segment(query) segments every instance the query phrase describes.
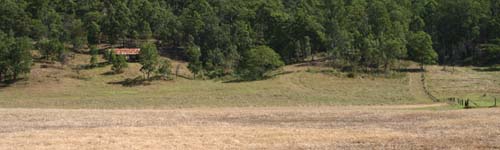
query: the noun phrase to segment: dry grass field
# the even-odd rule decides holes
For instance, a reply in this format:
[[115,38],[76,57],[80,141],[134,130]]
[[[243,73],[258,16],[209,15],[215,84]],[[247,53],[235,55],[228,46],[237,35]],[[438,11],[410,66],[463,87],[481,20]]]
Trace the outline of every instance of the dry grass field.
[[247,108],[221,108],[217,109],[207,108],[156,110],[70,110],[48,109],[0,109],[0,149],[7,149],[188,149],[500,149],[500,109],[448,110],[428,110],[422,109],[436,107],[441,104],[432,105],[382,106],[313,107]]

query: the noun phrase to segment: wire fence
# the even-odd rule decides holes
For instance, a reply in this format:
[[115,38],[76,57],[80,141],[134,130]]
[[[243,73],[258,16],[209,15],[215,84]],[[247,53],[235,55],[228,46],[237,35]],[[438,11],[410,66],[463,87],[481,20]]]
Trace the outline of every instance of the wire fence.
[[427,86],[426,82],[425,71],[422,71],[421,76],[421,81],[423,85],[422,84],[425,94],[434,102],[440,102],[441,100],[439,99],[430,92]]

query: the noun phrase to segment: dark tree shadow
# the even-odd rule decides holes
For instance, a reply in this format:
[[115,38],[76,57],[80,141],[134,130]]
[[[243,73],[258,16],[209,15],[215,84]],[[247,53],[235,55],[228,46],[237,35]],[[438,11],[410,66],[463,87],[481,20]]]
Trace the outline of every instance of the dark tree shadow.
[[48,64],[56,64],[54,63],[56,62],[47,60],[44,58],[33,58],[33,62],[35,63]]
[[168,47],[164,46],[162,47],[158,47],[160,54],[160,56],[167,57],[173,60],[180,60],[182,61],[187,60],[187,55],[186,57],[185,50],[183,48],[179,47]]
[[426,71],[421,69],[422,68],[402,68],[400,69],[393,69],[393,71],[405,73],[416,73],[422,72]]
[[174,75],[172,76],[177,77],[189,80],[194,80],[192,79],[194,78],[183,75]]
[[472,70],[483,72],[495,72],[500,71],[500,67],[490,67],[488,68],[475,68]]
[[121,73],[117,73],[112,71],[108,71],[103,73],[100,75],[109,76],[120,74]]
[[316,59],[313,61],[310,60],[306,61],[301,61],[294,63],[293,64],[299,67],[306,67],[321,66],[327,66],[323,63],[325,62],[330,58],[322,58],[320,59]]
[[282,72],[278,72],[280,73],[273,74],[269,76],[265,76],[259,79],[245,79],[241,78],[225,81],[221,83],[237,83],[250,82],[261,81],[270,79],[283,75],[294,73],[293,71],[284,71]]
[[43,60],[41,61],[34,61],[34,63],[38,63],[40,64],[40,68],[46,69],[48,68],[53,69],[57,69],[61,70],[65,68],[63,67],[67,65],[62,65],[57,63],[54,61],[49,61]]
[[0,89],[9,87],[11,84],[5,83],[0,83]]
[[150,85],[152,84],[148,81],[150,80],[146,80],[141,77],[137,77],[132,79],[130,78],[128,78],[122,81],[112,82],[108,82],[108,84],[119,85],[126,86],[124,87],[128,87],[145,86]]
[[17,83],[17,82],[25,80],[27,78],[20,78],[16,79],[6,80],[2,82],[0,80],[0,89],[9,87],[13,84]]
[[77,69],[85,70],[89,70],[97,68],[102,68],[107,66],[110,64],[107,62],[102,62],[98,63],[94,66],[89,64],[83,65],[79,65]]
[[259,81],[257,80],[253,80],[239,79],[234,79],[232,80],[224,81],[221,83],[237,83],[248,82]]

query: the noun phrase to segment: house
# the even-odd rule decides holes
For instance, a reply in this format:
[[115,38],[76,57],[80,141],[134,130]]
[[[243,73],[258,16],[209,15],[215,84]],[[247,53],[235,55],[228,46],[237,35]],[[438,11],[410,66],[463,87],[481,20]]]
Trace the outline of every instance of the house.
[[129,61],[138,61],[139,58],[140,48],[113,48],[115,49],[110,49],[112,50],[114,54],[118,55],[122,55],[126,57],[125,58]]

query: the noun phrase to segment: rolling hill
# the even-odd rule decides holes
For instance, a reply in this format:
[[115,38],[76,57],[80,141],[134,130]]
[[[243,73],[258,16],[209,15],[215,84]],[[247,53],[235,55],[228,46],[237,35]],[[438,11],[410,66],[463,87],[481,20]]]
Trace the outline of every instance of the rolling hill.
[[[178,65],[181,76],[170,81],[156,81],[137,84],[133,84],[133,79],[141,76],[140,65],[132,62],[123,74],[113,75],[109,73],[110,66],[78,71],[71,69],[78,65],[87,64],[90,56],[83,54],[76,54],[75,58],[64,67],[59,64],[36,63],[29,77],[25,80],[0,88],[0,107],[9,108],[79,108],[102,109],[138,109],[149,108],[153,109],[170,108],[203,107],[251,107],[292,106],[321,106],[344,105],[379,105],[402,104],[423,104],[432,103],[423,90],[420,73],[416,72],[403,72],[395,77],[387,78],[370,76],[351,78],[345,77],[342,73],[320,65],[311,65],[307,63],[285,66],[278,75],[266,80],[246,82],[233,81],[229,79],[209,80],[190,80],[191,75],[186,66],[186,62],[173,61],[174,70]],[[486,71],[482,68],[464,67],[456,67],[454,72],[444,71],[438,66],[430,66],[426,74],[429,88],[431,92],[440,98],[456,97],[485,98],[489,96],[500,96],[498,92],[500,88],[500,73],[492,71]]]

